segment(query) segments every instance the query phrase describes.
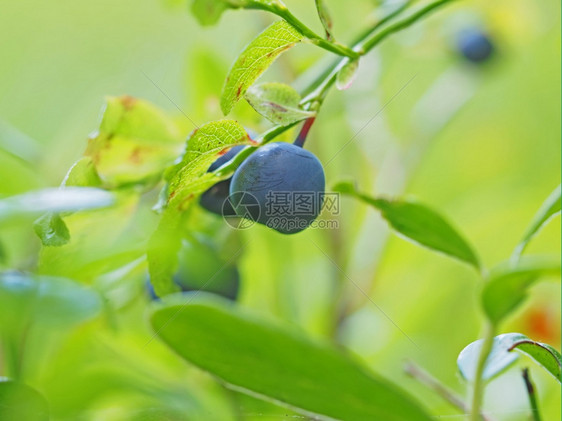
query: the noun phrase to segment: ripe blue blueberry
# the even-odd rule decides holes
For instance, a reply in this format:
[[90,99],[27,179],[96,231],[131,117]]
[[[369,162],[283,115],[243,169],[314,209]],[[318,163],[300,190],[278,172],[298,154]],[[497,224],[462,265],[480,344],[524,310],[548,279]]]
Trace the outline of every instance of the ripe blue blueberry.
[[321,209],[325,184],[324,170],[319,160],[310,152],[298,146],[282,142],[274,142],[265,145],[248,157],[236,171],[232,178],[230,189],[231,195],[230,199],[238,216],[247,217],[285,234],[297,233],[307,228],[317,217]]
[[[231,178],[228,178],[217,183],[202,194],[200,198],[200,205],[207,210],[218,215],[231,216],[235,216],[236,214],[229,201],[226,201],[229,193]],[[232,148],[223,155],[218,158],[208,169],[209,173],[219,168],[237,155],[245,146],[239,145]]]
[[489,59],[494,51],[494,46],[487,35],[479,30],[475,29],[471,29],[461,33],[458,39],[458,47],[463,56],[468,60],[474,63],[482,63]]

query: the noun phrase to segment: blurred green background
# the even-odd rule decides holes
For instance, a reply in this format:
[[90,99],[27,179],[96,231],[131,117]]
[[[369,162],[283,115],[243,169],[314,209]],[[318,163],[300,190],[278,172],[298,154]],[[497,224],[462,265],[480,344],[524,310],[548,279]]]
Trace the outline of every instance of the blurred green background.
[[[356,81],[347,92],[331,91],[313,128],[307,145],[325,164],[328,187],[343,178],[354,178],[366,193],[413,196],[443,212],[475,246],[488,267],[507,259],[541,202],[560,182],[560,2],[556,0],[461,1],[387,41],[362,61]],[[265,13],[252,11],[226,12],[216,27],[199,27],[183,1],[43,1],[4,2],[0,16],[0,197],[48,186],[57,186],[72,163],[83,154],[88,134],[96,129],[105,96],[126,94],[148,100],[175,115],[186,137],[193,128],[176,105],[199,125],[221,117],[218,100],[225,75],[241,48],[274,19]],[[458,413],[402,373],[405,358],[418,362],[460,394],[469,395],[455,368],[458,352],[481,335],[482,316],[478,306],[479,278],[469,267],[419,248],[392,234],[376,212],[350,199],[342,199],[337,231],[311,230],[295,236],[283,236],[258,225],[235,238],[245,248],[238,262],[241,280],[241,304],[264,316],[279,319],[315,337],[336,341],[378,372],[404,387],[436,415],[451,416]],[[0,241],[7,253],[1,268],[27,270],[69,277],[98,288],[105,297],[102,314],[71,329],[54,328],[33,333],[25,354],[25,380],[47,396],[54,420],[277,419],[292,416],[290,411],[231,391],[182,361],[151,335],[146,317],[145,268],[142,262],[122,272],[106,274],[137,259],[157,220],[149,209],[156,199],[155,192],[121,202],[118,208],[67,218],[74,241],[59,250],[42,250],[29,222],[2,227]],[[517,331],[560,348],[560,284],[548,283],[534,287],[530,298],[503,329]],[[328,53],[311,45],[300,45],[282,56],[263,77],[303,87],[330,58]],[[526,420],[528,404],[518,368],[488,385],[485,408],[499,420]],[[339,40],[347,43],[361,27],[372,21],[376,1],[328,2],[335,20],[334,32]],[[482,66],[469,65],[454,48],[458,31],[476,25],[489,31],[498,49],[495,58]],[[532,366],[545,420],[560,419],[560,389],[555,380]],[[528,253],[560,254],[560,221],[558,217],[531,243]],[[191,219],[195,228],[211,233],[220,244],[226,235],[222,221],[196,209]],[[269,127],[248,105],[240,103],[233,114],[246,128],[259,132]],[[313,1],[286,1],[292,12],[320,32]],[[336,298],[348,302],[348,317],[335,325]],[[368,301],[350,279],[368,293],[374,304]],[[109,258],[116,250],[124,254],[114,261]]]

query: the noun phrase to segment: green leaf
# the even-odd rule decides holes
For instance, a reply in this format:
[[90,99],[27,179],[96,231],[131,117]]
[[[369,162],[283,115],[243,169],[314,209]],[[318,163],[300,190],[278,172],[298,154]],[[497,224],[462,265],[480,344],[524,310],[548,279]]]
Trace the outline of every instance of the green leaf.
[[473,266],[478,270],[480,269],[479,259],[464,238],[441,216],[431,209],[419,203],[397,200],[389,200],[385,198],[373,198],[358,192],[351,182],[343,182],[336,185],[334,189],[343,194],[352,195],[371,205],[380,211],[382,215],[393,228],[400,234],[413,242],[460,260]]
[[[512,365],[518,358],[519,354],[513,351],[515,350],[534,359],[538,364],[542,366],[560,382],[562,381],[562,374],[561,369],[562,363],[560,353],[555,349],[549,345],[534,341],[522,334],[518,333],[507,333],[495,337],[492,349],[487,361],[483,376],[483,380],[488,380],[496,376],[504,371]],[[458,368],[465,379],[473,382],[483,340],[479,340],[470,344],[460,352],[457,362]]]
[[73,325],[86,321],[98,314],[102,306],[102,302],[98,293],[92,289],[65,278],[61,278],[44,276],[40,276],[38,286],[38,295],[39,299],[35,304],[34,309],[37,323],[58,326],[70,324]]
[[338,90],[345,90],[349,88],[352,84],[356,76],[359,65],[359,59],[350,61],[341,68],[337,74],[336,79],[336,86]]
[[44,276],[28,275],[18,272],[5,272],[0,274],[0,329],[18,329],[30,322],[46,326],[52,326],[61,327],[80,323],[93,317],[100,311],[102,303],[99,294],[93,290],[70,280],[63,278]]
[[560,278],[560,261],[527,260],[514,267],[507,265],[503,265],[492,271],[486,284],[482,292],[482,304],[487,317],[494,323],[498,323],[516,309],[524,300],[527,296],[528,289],[542,278],[553,277]]
[[356,194],[356,186],[354,182],[350,180],[344,180],[346,181],[341,181],[335,184],[332,188],[333,191],[336,192],[346,195],[352,195],[352,196]]
[[222,153],[234,146],[251,144],[251,140],[242,126],[233,120],[220,120],[205,124],[193,132],[187,143],[186,151],[180,163],[174,167],[167,175],[170,181],[168,191],[168,206],[180,211],[185,210],[197,195],[203,192],[221,179],[212,173],[207,173],[207,169],[218,157]]
[[245,97],[249,104],[260,114],[274,123],[285,126],[314,116],[314,112],[302,110],[299,106],[301,99],[300,94],[291,87],[285,84],[273,82],[264,83],[250,87],[246,93]]
[[0,223],[17,217],[39,215],[46,212],[72,212],[91,209],[96,209],[111,206],[115,201],[113,194],[101,189],[86,187],[67,187],[63,188],[48,188],[5,198],[0,200]]
[[332,31],[333,23],[326,4],[324,0],[315,0],[315,2],[319,18],[324,28],[326,35],[326,39],[330,40],[334,39]]
[[46,399],[38,392],[34,389],[22,383],[17,382],[4,378],[0,378],[0,420],[6,420],[29,421],[49,421],[49,408]]
[[245,392],[299,409],[304,414],[318,414],[336,419],[355,420],[379,419],[387,421],[431,419],[420,406],[394,385],[372,374],[334,348],[312,341],[300,333],[267,323],[261,318],[248,315],[218,299],[200,293],[191,295],[187,305],[169,304],[156,310],[151,317],[152,327],[159,337],[183,358]]
[[102,182],[96,169],[93,160],[89,157],[83,157],[72,165],[62,182],[62,186],[94,187],[98,187],[101,186]]
[[[62,246],[66,244],[70,241],[70,233],[65,223],[59,213],[47,212],[34,222],[34,230],[44,246]],[[70,168],[60,186],[96,187],[101,186],[102,183],[96,170],[92,159],[88,157],[84,157],[80,159]]]
[[178,255],[181,245],[181,214],[189,208],[200,194],[219,181],[228,176],[219,177],[212,173],[208,173],[207,169],[217,158],[219,154],[232,146],[250,144],[250,139],[243,127],[233,120],[221,120],[208,123],[193,132],[187,143],[186,151],[181,162],[166,173],[169,180],[168,196],[159,226],[151,237],[147,253],[151,282],[157,295],[161,296],[178,291],[177,287],[173,282],[172,278],[178,267]]
[[85,156],[90,157],[94,163],[97,172],[105,185],[112,187],[134,183],[145,183],[161,176],[165,168],[170,165],[181,152],[183,145],[183,136],[175,122],[152,104],[142,100],[125,96],[108,98],[103,114],[99,129],[89,141]]
[[522,240],[516,247],[512,256],[514,260],[517,260],[524,250],[530,241],[553,217],[561,212],[561,186],[559,185],[549,196],[535,215]]
[[70,238],[70,234],[68,228],[62,219],[58,214],[49,212],[45,214],[34,222],[34,230],[44,246],[61,246],[69,242]]
[[[489,380],[503,372],[518,360],[519,354],[509,352],[514,343],[526,336],[516,333],[507,333],[495,337],[493,343],[492,349],[488,357],[482,376],[483,380]],[[457,361],[457,365],[463,378],[471,382],[474,381],[480,355],[480,351],[484,340],[480,339],[470,344],[463,349],[459,355]]]
[[516,342],[514,342],[509,351],[517,350],[527,355],[533,359],[555,377],[558,381],[562,383],[562,359],[560,353],[550,345],[534,341],[526,337],[518,339]]
[[239,56],[233,65],[226,80],[221,97],[221,109],[226,116],[238,100],[245,94],[247,90],[255,81],[273,62],[281,53],[290,48],[303,39],[303,35],[296,29],[285,21],[278,21],[269,26],[250,43]]

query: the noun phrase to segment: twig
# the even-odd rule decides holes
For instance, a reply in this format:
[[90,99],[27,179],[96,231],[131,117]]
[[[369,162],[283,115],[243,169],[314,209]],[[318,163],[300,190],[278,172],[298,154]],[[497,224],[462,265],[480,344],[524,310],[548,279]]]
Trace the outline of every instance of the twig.
[[[417,364],[412,361],[406,361],[404,367],[405,373],[435,392],[454,407],[460,410],[464,414],[468,414],[470,410],[469,406],[464,401],[464,400]],[[481,416],[484,421],[493,421],[490,417],[482,413]]]
[[529,399],[529,402],[531,407],[533,419],[535,421],[541,421],[541,418],[539,410],[538,405],[536,394],[536,390],[531,380],[530,375],[528,368],[524,368],[522,371],[522,376],[525,383],[526,388]]

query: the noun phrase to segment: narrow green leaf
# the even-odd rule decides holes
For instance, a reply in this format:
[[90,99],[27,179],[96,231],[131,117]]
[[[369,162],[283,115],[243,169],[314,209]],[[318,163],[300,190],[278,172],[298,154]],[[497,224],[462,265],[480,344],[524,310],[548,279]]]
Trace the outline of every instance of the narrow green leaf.
[[97,171],[104,184],[110,187],[115,187],[126,184],[151,182],[154,178],[158,178],[166,167],[172,164],[175,159],[181,152],[183,145],[183,136],[175,122],[162,111],[146,101],[130,97],[108,97],[99,129],[89,140],[85,156],[90,157],[94,163]]
[[166,204],[160,205],[164,210],[158,227],[150,239],[147,254],[150,275],[152,284],[157,295],[161,296],[178,291],[172,279],[178,267],[178,254],[181,244],[180,228],[182,212],[186,211],[200,194],[217,182],[224,179],[206,171],[219,154],[232,146],[250,144],[251,141],[243,127],[233,120],[221,120],[208,123],[193,132],[187,143],[186,151],[181,162],[169,170],[166,176],[169,181]]
[[560,278],[560,261],[527,260],[512,268],[508,265],[503,265],[492,271],[486,284],[482,292],[482,304],[485,312],[489,319],[494,323],[498,323],[516,309],[524,300],[527,296],[528,289],[538,281],[544,278]]
[[555,377],[558,381],[562,383],[562,359],[560,353],[550,345],[534,341],[525,337],[514,342],[509,351],[517,350],[527,355],[533,359]]
[[523,238],[514,251],[512,258],[513,260],[517,260],[521,255],[528,244],[531,240],[553,217],[561,212],[561,186],[559,185],[549,196],[535,215]]
[[34,421],[49,421],[49,408],[46,399],[36,390],[22,383],[9,380],[5,378],[0,378],[0,420]]
[[397,200],[389,200],[385,198],[373,198],[358,192],[352,183],[343,182],[336,185],[333,189],[343,194],[352,195],[371,205],[380,211],[383,217],[397,232],[413,242],[460,260],[473,266],[479,271],[480,267],[479,260],[472,248],[456,230],[441,216],[431,209],[419,203]]
[[346,65],[341,68],[337,74],[336,79],[336,86],[338,90],[345,90],[349,88],[352,84],[356,76],[359,65],[359,59],[349,61]]
[[65,188],[48,188],[34,191],[2,199],[0,199],[0,223],[17,217],[39,215],[46,212],[72,212],[91,209],[96,209],[111,206],[115,200],[113,194],[101,189],[86,187],[67,187]]
[[62,219],[59,214],[48,212],[34,222],[34,230],[44,246],[61,246],[69,242],[70,238],[70,234],[68,228]]
[[251,86],[246,93],[245,97],[249,104],[260,114],[274,123],[285,126],[311,117],[316,113],[301,109],[299,105],[301,98],[300,94],[290,86],[285,84],[273,82],[269,82]]
[[302,40],[303,36],[299,31],[285,21],[278,21],[269,26],[250,43],[239,56],[233,65],[226,80],[221,97],[221,109],[226,116],[238,100],[245,94],[247,90],[255,81],[273,62],[280,54]]
[[37,323],[44,324],[49,324],[54,326],[73,325],[89,320],[99,313],[102,307],[101,296],[94,290],[68,279],[56,277],[40,276],[38,279],[38,294],[39,300],[35,302],[34,311]]
[[[503,372],[518,360],[519,354],[509,352],[513,344],[526,337],[518,333],[507,333],[495,337],[493,343],[492,349],[486,362],[482,377],[485,380],[489,380]],[[482,338],[470,344],[463,349],[459,355],[457,361],[457,365],[463,378],[471,382],[475,380],[475,375],[480,355],[480,352],[483,342]]]
[[394,385],[370,373],[337,350],[326,345],[314,342],[299,333],[267,323],[261,318],[248,315],[218,299],[193,293],[188,305],[169,304],[156,310],[151,317],[152,327],[159,337],[182,357],[199,367],[217,376],[242,391],[292,407],[305,414],[318,414],[335,419],[350,420],[378,419],[387,421],[410,420],[431,420],[421,407]]
[[29,275],[18,272],[5,272],[0,274],[0,329],[17,329],[31,322],[47,326],[53,326],[58,327],[76,324],[87,320],[93,317],[100,311],[102,303],[98,293],[89,288],[67,279],[56,277]]
[[321,22],[324,28],[326,35],[326,39],[333,40],[334,38],[332,31],[333,23],[325,1],[326,0],[315,0],[318,15]]

